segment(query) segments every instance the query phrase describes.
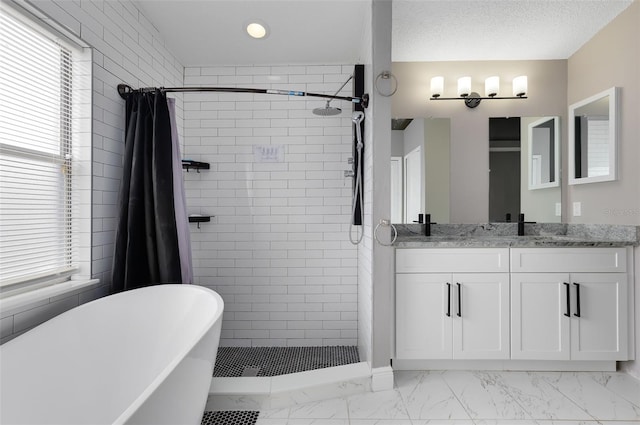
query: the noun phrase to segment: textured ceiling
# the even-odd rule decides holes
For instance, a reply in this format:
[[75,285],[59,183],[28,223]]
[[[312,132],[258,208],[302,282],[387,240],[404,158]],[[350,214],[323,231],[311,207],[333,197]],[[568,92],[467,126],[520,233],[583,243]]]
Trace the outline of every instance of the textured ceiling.
[[[356,63],[362,61],[368,46],[364,36],[366,26],[370,25],[371,0],[137,0],[136,4],[163,36],[167,46],[185,66],[207,65]],[[633,0],[393,0],[392,61],[524,60],[529,59],[566,59],[630,4]],[[244,32],[244,26],[250,19],[259,19],[270,27],[270,35],[265,40],[252,40]]]
[[632,0],[512,0],[490,1],[485,0],[467,1],[459,0],[437,1],[397,0],[393,2],[392,60],[397,62],[406,61],[514,60],[566,59],[630,4]]

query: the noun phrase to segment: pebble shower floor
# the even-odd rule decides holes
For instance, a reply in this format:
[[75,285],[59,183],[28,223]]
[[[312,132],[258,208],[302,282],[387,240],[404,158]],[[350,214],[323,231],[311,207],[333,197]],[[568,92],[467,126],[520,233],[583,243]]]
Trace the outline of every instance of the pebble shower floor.
[[[329,347],[219,347],[213,377],[224,377],[261,376],[267,377],[337,366],[360,362],[357,347],[351,346],[333,346]],[[255,425],[259,416],[259,411],[206,411],[200,425]]]
[[327,347],[219,347],[213,377],[236,377],[247,376],[246,371],[251,370],[251,376],[263,376],[267,377],[350,364],[359,362],[357,347],[353,346],[331,346]]

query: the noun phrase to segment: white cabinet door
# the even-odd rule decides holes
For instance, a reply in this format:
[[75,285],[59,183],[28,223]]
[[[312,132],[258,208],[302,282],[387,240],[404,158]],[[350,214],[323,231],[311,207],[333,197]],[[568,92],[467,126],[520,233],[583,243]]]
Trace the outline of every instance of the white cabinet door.
[[471,273],[469,274],[453,274],[455,301],[452,307],[453,319],[453,359],[508,359],[510,355],[509,332],[509,273]]
[[571,319],[567,316],[569,312],[567,292],[567,286],[570,281],[568,273],[513,273],[511,277],[511,358],[516,359],[545,360],[570,360],[570,333]]
[[627,340],[627,312],[628,276],[624,273],[573,273],[571,277],[572,290],[571,325],[571,358],[575,360],[627,360],[628,353]]
[[452,355],[452,331],[449,290],[451,282],[451,274],[396,274],[396,358],[401,359],[450,359]]

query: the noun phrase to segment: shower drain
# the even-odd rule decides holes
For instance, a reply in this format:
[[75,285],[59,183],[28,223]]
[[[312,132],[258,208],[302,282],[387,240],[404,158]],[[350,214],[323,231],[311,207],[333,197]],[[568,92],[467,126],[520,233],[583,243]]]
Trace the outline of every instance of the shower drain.
[[242,372],[241,376],[244,377],[255,377],[260,375],[261,369],[260,367],[250,366],[245,366]]

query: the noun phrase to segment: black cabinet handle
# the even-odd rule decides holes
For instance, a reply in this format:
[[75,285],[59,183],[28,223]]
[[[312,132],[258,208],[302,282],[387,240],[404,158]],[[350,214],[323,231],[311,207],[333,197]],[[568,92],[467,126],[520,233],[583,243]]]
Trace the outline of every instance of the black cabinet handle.
[[570,287],[569,283],[563,282],[566,288],[566,313],[564,313],[564,316],[569,317],[571,317],[570,310]]
[[576,286],[576,313],[574,313],[574,316],[577,317],[581,317],[580,298],[580,284],[574,282],[573,284]]
[[446,283],[447,287],[447,311],[446,316],[449,317],[451,316],[451,284],[448,282]]
[[461,317],[461,285],[460,283],[456,283],[458,290],[458,309],[457,316],[460,317]]

